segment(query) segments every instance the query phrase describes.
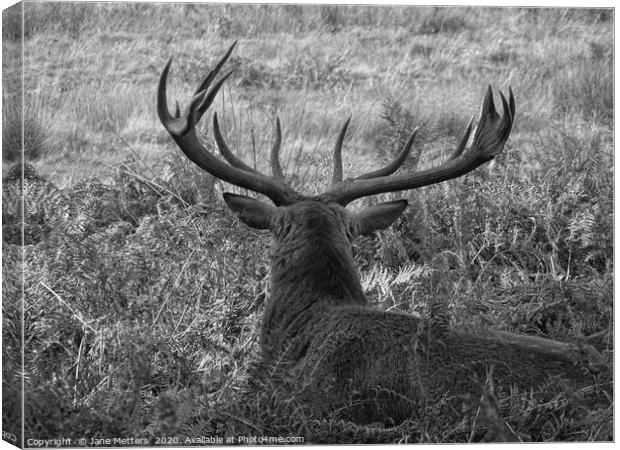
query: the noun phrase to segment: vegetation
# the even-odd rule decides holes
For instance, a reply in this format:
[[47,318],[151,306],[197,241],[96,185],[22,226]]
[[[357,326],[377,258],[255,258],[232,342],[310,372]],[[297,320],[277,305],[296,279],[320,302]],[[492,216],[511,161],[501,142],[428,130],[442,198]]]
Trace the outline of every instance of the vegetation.
[[[218,192],[227,190],[182,157],[154,114],[156,81],[168,57],[174,55],[169,94],[185,106],[198,80],[234,39],[241,39],[229,65],[236,70],[214,105],[232,148],[249,164],[265,170],[276,114],[283,124],[283,169],[293,185],[309,193],[321,190],[329,180],[330,151],[341,123],[350,113],[353,117],[345,147],[345,177],[376,167],[390,157],[414,126],[421,125],[416,152],[403,170],[426,168],[446,157],[480,103],[487,85],[515,91],[518,117],[503,156],[461,179],[385,198],[407,197],[411,206],[392,229],[354,243],[364,288],[376,307],[431,317],[439,311],[455,326],[491,327],[596,347],[613,364],[613,16],[611,10],[218,5],[26,3],[24,21],[24,141],[30,128],[36,153],[24,152],[30,163],[10,167],[19,154],[3,155],[3,424],[18,431],[20,354],[23,312],[26,437],[73,438],[139,437],[156,444],[163,436],[179,439],[163,443],[182,445],[200,437],[301,436],[306,443],[344,443],[599,440],[613,440],[613,395],[610,379],[576,392],[554,379],[537,391],[496,395],[489,375],[483,398],[459,398],[461,409],[446,414],[447,401],[427,406],[423,420],[362,426],[328,417],[312,417],[296,399],[267,395],[247,383],[260,317],[269,292],[268,235],[242,226],[225,207]],[[21,52],[21,27],[4,23],[3,54]],[[16,80],[22,68],[4,62],[3,79]],[[11,108],[20,102],[5,91],[2,105]],[[23,237],[20,173],[24,171]],[[210,142],[209,119],[205,118],[203,140]]]

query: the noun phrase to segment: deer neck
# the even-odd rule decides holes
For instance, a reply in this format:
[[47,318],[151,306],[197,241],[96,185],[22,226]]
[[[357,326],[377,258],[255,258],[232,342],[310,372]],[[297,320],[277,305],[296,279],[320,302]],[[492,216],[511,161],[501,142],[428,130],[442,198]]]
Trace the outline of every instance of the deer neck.
[[263,357],[267,360],[281,359],[284,351],[291,360],[297,360],[307,347],[308,340],[312,334],[311,330],[318,324],[322,323],[335,307],[350,305],[363,305],[367,303],[348,242],[344,245],[326,245],[331,242],[322,242],[311,239],[295,240],[289,244],[275,244],[272,251],[271,298],[267,305],[262,321],[261,342]]
[[303,239],[298,239],[292,242],[275,245],[272,254],[272,298],[289,297],[293,295],[305,298],[312,302],[323,299],[328,299],[332,302],[344,304],[365,304],[367,301],[361,285],[359,275],[354,263],[350,244],[346,241],[323,236],[319,232]]

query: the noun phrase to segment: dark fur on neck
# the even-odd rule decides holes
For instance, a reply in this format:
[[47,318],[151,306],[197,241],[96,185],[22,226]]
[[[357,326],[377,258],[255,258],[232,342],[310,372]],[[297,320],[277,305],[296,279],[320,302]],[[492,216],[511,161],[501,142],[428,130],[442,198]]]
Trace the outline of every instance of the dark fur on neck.
[[367,303],[353,259],[351,245],[351,236],[344,208],[334,208],[319,204],[301,214],[295,210],[303,208],[303,204],[298,208],[294,207],[280,218],[275,228],[272,255],[272,293],[263,318],[261,344],[265,355],[281,354],[285,346],[289,346],[287,351],[293,359],[300,357],[298,347],[303,349],[312,337],[312,329],[325,320],[325,316],[333,308],[346,305],[363,305]]

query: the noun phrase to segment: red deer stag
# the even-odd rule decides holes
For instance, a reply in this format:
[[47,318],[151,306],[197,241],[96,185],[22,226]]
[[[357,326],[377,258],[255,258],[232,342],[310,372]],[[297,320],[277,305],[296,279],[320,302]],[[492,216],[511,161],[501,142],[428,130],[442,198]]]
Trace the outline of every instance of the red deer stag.
[[380,169],[351,179],[343,179],[341,157],[342,144],[349,121],[344,123],[335,144],[333,178],[329,191],[317,196],[304,196],[286,185],[279,161],[280,123],[276,120],[276,138],[271,153],[272,177],[266,176],[239,160],[229,149],[220,130],[217,115],[213,114],[213,132],[218,148],[226,162],[212,155],[197,137],[196,125],[212,103],[218,91],[231,72],[222,77],[209,89],[234,48],[234,43],[196,90],[187,111],[182,115],[177,104],[176,113],[171,116],[167,103],[166,85],[171,61],[163,68],[158,87],[158,114],[163,125],[186,156],[201,168],[221,180],[267,196],[276,206],[246,196],[224,193],[224,200],[243,222],[253,228],[269,230],[273,235],[271,275],[271,294],[262,320],[260,338],[260,356],[263,366],[283,375],[280,379],[290,383],[303,403],[321,414],[339,410],[345,416],[361,422],[381,420],[399,422],[419,412],[422,405],[446,395],[476,394],[492,366],[495,389],[507,393],[514,385],[527,389],[543,384],[550,376],[562,377],[575,384],[584,384],[584,370],[598,363],[600,357],[594,349],[540,338],[497,331],[458,329],[443,324],[437,325],[408,314],[371,309],[363,291],[353,259],[351,241],[357,236],[388,227],[407,207],[407,200],[386,202],[355,212],[344,208],[353,200],[375,194],[413,189],[462,176],[499,155],[509,137],[515,114],[515,101],[511,90],[508,100],[500,93],[503,115],[496,113],[491,88],[487,92],[471,146],[465,149],[473,128],[471,120],[460,142],[444,164],[414,173],[392,175],[404,162],[414,142],[415,130],[395,161]]

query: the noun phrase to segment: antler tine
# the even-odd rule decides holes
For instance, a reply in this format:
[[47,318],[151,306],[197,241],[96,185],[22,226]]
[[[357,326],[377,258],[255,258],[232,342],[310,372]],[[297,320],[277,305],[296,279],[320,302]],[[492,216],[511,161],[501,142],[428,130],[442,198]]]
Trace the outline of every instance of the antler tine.
[[495,108],[491,87],[489,86],[483,105],[480,121],[478,125],[470,151],[479,153],[479,157],[485,162],[491,159],[501,152],[509,136],[514,118],[512,111],[514,107],[514,98],[512,98],[512,108],[500,91],[500,96],[502,100],[503,117],[500,117]]
[[353,180],[359,180],[370,179],[390,175],[398,170],[404,162],[408,157],[412,148],[415,139],[419,130],[419,127],[416,127],[410,136],[407,142],[395,159],[390,163],[384,167],[380,169],[374,171],[354,178]]
[[492,89],[492,87],[489,83],[483,102],[483,111],[485,111],[486,110],[488,114],[493,115],[497,115],[497,112],[495,107]]
[[170,123],[173,118],[170,114],[168,107],[167,100],[167,79],[170,67],[172,62],[172,58],[170,58],[164,67],[160,76],[158,84],[157,103],[157,110],[160,120],[167,130]]
[[206,111],[211,105],[216,96],[224,82],[229,78],[233,71],[229,71],[216,83],[208,93],[206,91],[202,91],[197,95],[202,95],[202,100],[196,109],[196,121],[199,121]]
[[226,53],[218,62],[214,68],[205,76],[194,93],[194,95],[207,89],[211,83],[217,75],[222,67],[228,59],[239,40],[235,40]]
[[471,134],[474,118],[475,120],[475,115],[472,115],[466,127],[466,129],[457,146],[455,149],[450,155],[448,159],[450,160],[459,157],[463,152],[465,148]]
[[501,118],[495,108],[492,91],[490,85],[484,98],[481,116],[470,148],[464,149],[472,131],[473,120],[470,121],[461,140],[446,162],[440,165],[414,173],[389,176],[381,175],[374,177],[363,176],[338,185],[319,197],[324,200],[336,202],[342,205],[346,205],[357,198],[382,193],[413,189],[437,183],[458,177],[473,170],[493,158],[501,152],[509,136],[515,116],[515,102],[511,89],[508,101],[501,93],[503,114]]
[[[511,107],[505,97],[503,93],[499,91],[501,97],[504,116],[504,139],[507,139],[510,133],[512,127],[513,117],[513,113]],[[513,107],[514,105],[514,99],[512,99]]]
[[218,148],[223,157],[233,166],[245,171],[253,173],[260,174],[257,170],[248,165],[236,157],[232,151],[230,150],[225,141],[222,134],[217,117],[217,113],[214,112],[213,117],[213,125],[214,135],[216,142]]
[[175,100],[175,113],[174,117],[176,118],[180,118],[181,117],[180,106],[178,102],[178,101]]
[[486,129],[485,125],[487,121],[494,122],[500,117],[496,110],[494,103],[493,95],[491,86],[489,85],[483,101],[482,111],[479,122],[477,126],[475,135],[474,136],[474,142],[479,141],[482,131]]
[[218,147],[229,164],[212,155],[198,138],[195,126],[207,109],[212,103],[217,93],[230,74],[226,74],[218,83],[209,90],[209,86],[228,57],[234,47],[235,42],[217,65],[201,83],[191,101],[186,113],[182,115],[179,107],[175,112],[175,117],[170,115],[167,102],[167,79],[171,63],[171,58],[166,64],[159,78],[157,98],[157,109],[160,120],[185,155],[198,166],[223,181],[266,195],[277,205],[284,205],[293,203],[302,197],[289,186],[279,180],[268,177],[251,168],[235,157],[226,146],[217,122],[217,116],[214,114],[214,132]]
[[339,134],[334,147],[333,157],[334,169],[333,168],[332,186],[336,185],[343,180],[342,150],[342,148],[347,129],[351,120],[351,115],[345,122]]
[[281,166],[279,157],[282,138],[281,134],[281,130],[280,119],[276,115],[275,132],[274,143],[271,149],[270,157],[271,163],[272,175],[276,178],[281,180],[285,179]]

